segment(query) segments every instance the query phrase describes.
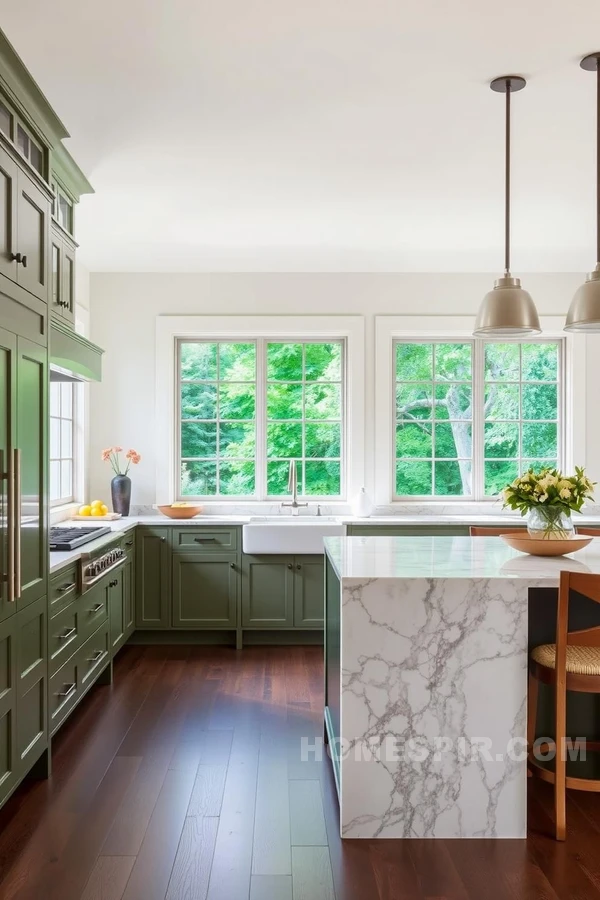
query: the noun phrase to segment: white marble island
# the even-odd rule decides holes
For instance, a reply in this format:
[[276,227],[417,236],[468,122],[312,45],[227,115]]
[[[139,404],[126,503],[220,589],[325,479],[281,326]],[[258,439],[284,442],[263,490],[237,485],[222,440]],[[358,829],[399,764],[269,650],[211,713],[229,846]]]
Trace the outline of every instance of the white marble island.
[[343,837],[466,837],[526,837],[526,729],[528,589],[557,586],[561,568],[600,572],[600,538],[574,556],[549,559],[525,556],[512,550],[498,538],[438,537],[344,537],[326,539],[326,721],[340,798],[340,829]]

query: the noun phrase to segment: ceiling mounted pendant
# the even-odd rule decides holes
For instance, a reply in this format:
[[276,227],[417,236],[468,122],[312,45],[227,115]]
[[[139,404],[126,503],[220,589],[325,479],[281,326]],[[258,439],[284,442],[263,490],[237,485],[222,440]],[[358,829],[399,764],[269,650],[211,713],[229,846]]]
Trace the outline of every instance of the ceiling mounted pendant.
[[596,257],[597,263],[594,271],[588,274],[586,281],[575,293],[568,312],[564,330],[568,332],[600,332],[600,51],[582,58],[580,65],[584,70],[596,72],[597,80],[597,127],[596,150],[597,160],[596,183],[597,201],[596,244]]
[[493,289],[485,295],[476,318],[474,333],[475,337],[532,335],[540,333],[541,329],[535,305],[529,293],[521,288],[520,280],[510,274],[510,103],[511,93],[522,90],[526,85],[525,79],[519,76],[511,75],[494,79],[490,85],[492,91],[506,94],[505,157],[505,262],[504,275],[496,280]]

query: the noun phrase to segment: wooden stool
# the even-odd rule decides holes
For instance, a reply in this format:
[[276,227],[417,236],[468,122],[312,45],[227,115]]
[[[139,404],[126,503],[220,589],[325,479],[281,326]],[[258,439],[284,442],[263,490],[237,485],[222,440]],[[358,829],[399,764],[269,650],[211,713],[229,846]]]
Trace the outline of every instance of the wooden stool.
[[[585,791],[600,792],[600,780],[566,777],[566,690],[600,694],[600,626],[574,631],[568,631],[569,592],[574,591],[600,604],[600,576],[562,571],[560,577],[555,644],[546,644],[535,647],[530,654],[527,737],[529,750],[528,761],[534,774],[554,785],[556,840],[566,839],[566,788]],[[533,753],[536,725],[538,690],[540,681],[554,687],[555,729],[554,741],[546,742],[540,749],[555,749],[554,770],[543,767]],[[586,746],[593,750],[600,749],[600,742],[587,741]]]

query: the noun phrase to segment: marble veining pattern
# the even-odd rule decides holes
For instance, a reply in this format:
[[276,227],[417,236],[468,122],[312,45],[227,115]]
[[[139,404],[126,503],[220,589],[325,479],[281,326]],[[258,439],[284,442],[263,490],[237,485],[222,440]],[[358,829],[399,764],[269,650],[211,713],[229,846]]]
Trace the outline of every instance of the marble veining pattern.
[[[341,830],[344,837],[524,837],[526,825],[526,767],[519,755],[512,761],[507,753],[512,739],[525,736],[527,652],[527,584],[510,580],[377,579],[344,581],[342,627],[342,727]],[[478,738],[489,738],[491,759],[479,750]],[[369,747],[379,747],[379,757],[369,755]],[[514,748],[522,755],[523,746]]]

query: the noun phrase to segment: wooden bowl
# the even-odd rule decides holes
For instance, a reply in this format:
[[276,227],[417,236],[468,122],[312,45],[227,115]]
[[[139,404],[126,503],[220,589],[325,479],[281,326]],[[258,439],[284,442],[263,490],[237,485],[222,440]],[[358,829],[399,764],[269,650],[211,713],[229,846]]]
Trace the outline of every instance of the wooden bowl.
[[190,519],[202,512],[203,506],[174,507],[170,505],[162,505],[157,507],[161,513],[170,518],[175,519]]
[[574,535],[564,540],[546,539],[532,536],[527,533],[522,534],[512,533],[500,534],[502,540],[515,550],[535,556],[556,557],[575,552],[582,549],[592,541],[593,537]]

